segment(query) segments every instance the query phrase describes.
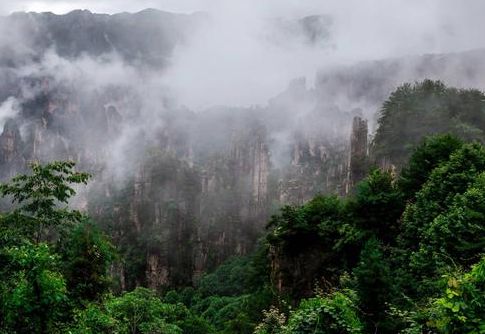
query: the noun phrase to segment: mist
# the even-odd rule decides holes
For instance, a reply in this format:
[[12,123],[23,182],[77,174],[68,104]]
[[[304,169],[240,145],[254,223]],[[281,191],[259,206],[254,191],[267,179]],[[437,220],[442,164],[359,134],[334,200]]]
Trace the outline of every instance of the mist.
[[[289,81],[297,77],[306,77],[311,86],[318,70],[331,68],[335,66],[356,63],[360,61],[421,54],[454,52],[483,47],[485,41],[479,32],[484,25],[479,15],[485,10],[485,5],[477,0],[464,7],[456,1],[357,1],[321,2],[311,1],[300,4],[290,1],[270,2],[245,1],[245,2],[218,3],[210,8],[211,19],[205,28],[198,31],[187,44],[177,47],[167,78],[181,102],[197,110],[212,105],[240,105],[265,104],[268,99],[282,91]],[[295,20],[307,15],[327,15],[331,18],[325,43],[313,44],[304,43],[304,36],[295,36],[286,31],[280,31],[275,36],[271,20],[282,18]]]
[[[354,187],[365,175],[373,162],[370,152],[378,118],[384,102],[401,85],[426,79],[441,80],[448,87],[485,89],[484,1],[478,0],[463,1],[441,0],[348,0],[344,1],[248,0],[139,0],[83,0],[19,0],[0,3],[0,183],[26,171],[31,161],[74,160],[77,168],[94,176],[70,203],[87,213],[120,251],[120,261],[110,269],[122,292],[142,286],[154,289],[188,287],[231,257],[249,255],[255,251],[271,218],[284,205],[299,207],[319,195],[352,196]],[[418,116],[413,124],[402,125],[404,131],[421,121]],[[321,258],[320,253],[312,253],[309,258]],[[385,169],[396,167],[386,161]]]
[[[483,86],[480,76],[471,77],[460,59],[431,60],[438,65],[423,72],[421,55],[455,53],[483,47],[484,42],[480,32],[483,25],[480,14],[485,7],[481,1],[471,1],[464,7],[456,1],[350,1],[307,1],[303,4],[292,1],[205,1],[200,2],[142,1],[135,5],[130,2],[111,2],[21,1],[3,5],[2,12],[21,10],[52,11],[59,14],[78,8],[87,8],[94,12],[135,11],[150,7],[187,13],[171,17],[169,13],[143,11],[132,16],[137,28],[119,35],[108,30],[93,40],[84,32],[70,31],[67,37],[56,31],[51,42],[49,28],[42,23],[42,16],[31,14],[27,20],[16,14],[0,28],[5,32],[0,42],[4,51],[5,78],[48,77],[51,87],[66,89],[79,101],[97,100],[116,86],[126,93],[111,101],[105,97],[99,101],[104,109],[114,106],[122,121],[108,140],[101,138],[105,131],[99,130],[71,141],[81,140],[84,146],[92,145],[93,138],[100,142],[107,168],[117,175],[123,175],[133,168],[128,161],[137,161],[142,151],[128,146],[144,146],[137,142],[141,138],[157,146],[156,139],[167,128],[167,114],[176,133],[188,133],[193,146],[200,150],[228,150],[234,131],[242,130],[241,119],[251,118],[267,127],[274,166],[284,166],[290,162],[291,148],[296,134],[346,142],[350,131],[350,119],[356,115],[362,115],[374,123],[376,113],[387,94],[403,82],[419,80],[428,77],[450,81],[459,86]],[[43,86],[20,83],[21,96],[9,95],[8,90],[3,90],[2,121],[19,113],[16,99],[26,102],[44,94]],[[119,22],[128,14],[118,14],[111,16],[96,16],[100,23],[107,18]],[[80,12],[72,16],[82,25],[89,12]],[[77,42],[66,49],[65,38],[79,38]],[[480,57],[472,57],[474,66],[480,69]],[[154,28],[160,31],[141,44]],[[97,124],[87,120],[91,130],[96,129]],[[194,152],[195,156],[208,156],[208,152]]]
[[[3,4],[2,11],[6,14],[13,11],[51,11],[60,14],[76,9],[88,9],[94,12],[112,13],[126,11],[136,11],[151,7],[163,10],[189,13],[200,11],[208,13],[208,19],[181,43],[177,44],[170,58],[170,65],[159,74],[164,86],[169,87],[177,102],[199,111],[216,105],[240,106],[265,105],[269,99],[283,91],[291,80],[300,77],[305,77],[310,88],[314,86],[316,72],[340,65],[350,65],[362,61],[421,54],[457,52],[484,47],[485,42],[481,34],[485,24],[481,18],[485,5],[480,1],[469,1],[465,7],[458,1],[446,0],[406,1],[398,0],[385,2],[372,0],[322,1],[241,1],[139,1],[135,4],[128,1],[30,1],[25,0]],[[312,15],[321,15],[329,18],[325,28],[324,40],[317,43],[306,43],[303,29],[281,29],[276,20],[285,20],[297,24],[296,20]],[[111,77],[116,80],[117,73],[112,72]],[[12,44],[10,31],[7,42]],[[14,38],[31,38],[25,35]],[[153,39],[154,44],[163,43]]]

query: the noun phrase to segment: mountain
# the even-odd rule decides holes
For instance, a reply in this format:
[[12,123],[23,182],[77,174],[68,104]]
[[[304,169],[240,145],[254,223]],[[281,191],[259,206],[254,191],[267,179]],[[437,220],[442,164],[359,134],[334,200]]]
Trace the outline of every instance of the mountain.
[[[6,32],[0,43],[0,124],[4,127],[0,137],[0,175],[4,180],[25,169],[27,162],[35,160],[70,159],[95,176],[88,190],[76,197],[76,205],[90,213],[118,246],[124,261],[113,268],[123,289],[143,284],[155,288],[187,285],[231,256],[248,254],[254,249],[270,215],[284,204],[301,204],[319,193],[336,193],[344,196],[364,174],[358,162],[367,156],[367,119],[373,124],[373,116],[391,91],[402,83],[428,77],[442,79],[452,85],[484,87],[481,81],[485,67],[485,50],[452,54],[418,56],[362,63],[320,71],[313,88],[308,88],[304,79],[295,79],[283,92],[269,100],[267,106],[245,108],[219,107],[197,112],[179,106],[170,95],[170,89],[158,81],[169,64],[174,48],[188,38],[206,18],[204,14],[183,15],[146,10],[135,14],[94,14],[87,11],[75,11],[62,16],[49,13],[18,13],[0,19],[1,30]],[[326,41],[331,24],[323,17],[309,17],[299,21],[298,26],[308,33],[308,42]]]
[[14,66],[20,63],[39,60],[48,50],[53,49],[59,56],[67,58],[75,58],[83,55],[98,56],[115,52],[128,62],[141,65],[158,67],[166,65],[175,46],[183,40],[206,16],[200,12],[190,15],[174,14],[153,9],[147,9],[134,14],[124,13],[111,15],[103,14],[94,14],[87,10],[76,10],[64,15],[58,15],[51,13],[28,13],[18,12],[6,17],[0,18],[0,30],[5,33],[0,49],[0,64]]
[[410,56],[398,58],[363,62],[348,66],[333,67],[329,69],[319,71],[315,83],[316,94],[322,104],[329,99],[333,101],[344,101],[340,103],[355,104],[364,109],[367,117],[373,117],[376,111],[393,90],[404,83],[419,81],[426,79],[440,80],[451,86],[462,88],[472,88],[485,89],[485,82],[483,78],[485,74],[484,49],[478,49],[463,52],[444,54],[431,54]]

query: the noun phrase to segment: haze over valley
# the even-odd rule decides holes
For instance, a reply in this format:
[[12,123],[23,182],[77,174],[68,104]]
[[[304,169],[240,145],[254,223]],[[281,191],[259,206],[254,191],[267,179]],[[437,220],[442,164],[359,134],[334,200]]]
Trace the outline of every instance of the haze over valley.
[[[474,284],[474,299],[483,291],[483,276],[474,272],[483,267],[484,226],[480,194],[485,166],[481,145],[485,139],[485,40],[483,36],[485,3],[478,1],[308,1],[107,1],[18,0],[0,3],[0,158],[2,242],[1,260],[7,275],[1,288],[0,333],[312,333],[300,319],[315,313],[314,333],[469,333],[483,325],[483,303],[457,320],[435,305],[440,304],[439,276],[455,275],[460,284]],[[16,258],[22,249],[47,266],[38,272]],[[145,306],[146,317],[136,322],[129,305]],[[54,310],[45,314],[23,307],[29,303]],[[41,259],[44,245],[60,264]],[[466,219],[455,212],[468,208],[479,213]],[[411,283],[391,279],[393,269]],[[162,305],[178,305],[177,316]],[[48,290],[59,299],[42,301]],[[320,304],[335,307],[343,312],[318,308]],[[53,274],[40,285],[40,277]],[[417,316],[413,304],[422,306]],[[71,174],[75,170],[90,174]]]

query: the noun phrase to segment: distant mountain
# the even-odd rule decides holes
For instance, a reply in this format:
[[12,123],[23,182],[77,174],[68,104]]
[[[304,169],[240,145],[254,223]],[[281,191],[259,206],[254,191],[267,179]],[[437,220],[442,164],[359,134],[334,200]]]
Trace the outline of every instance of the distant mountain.
[[485,48],[463,52],[440,54],[419,55],[379,60],[362,62],[349,66],[334,67],[322,70],[318,73],[315,83],[316,96],[323,105],[331,101],[356,107],[363,108],[367,117],[372,117],[380,106],[393,90],[404,83],[419,81],[426,79],[440,80],[450,86],[462,88],[472,88],[485,89]]
[[268,30],[267,37],[269,41],[277,45],[284,46],[324,47],[328,47],[332,45],[332,34],[333,20],[331,16],[325,15],[313,15],[295,19],[290,19],[276,18],[268,21]]
[[[347,194],[359,177],[353,170],[351,156],[358,154],[356,161],[367,153],[367,122],[363,119],[372,117],[392,91],[401,84],[427,78],[444,80],[450,86],[485,88],[485,50],[439,55],[415,56],[367,62],[321,70],[317,75],[315,87],[307,87],[305,79],[295,79],[285,91],[269,100],[267,106],[248,108],[221,107],[197,113],[179,107],[170,100],[170,92],[157,81],[170,61],[174,48],[188,38],[207,17],[203,14],[179,15],[149,9],[138,13],[107,15],[78,10],[64,15],[48,13],[17,13],[0,19],[0,124],[0,181],[25,169],[26,163],[33,160],[71,159],[77,162],[80,169],[91,172],[95,178],[88,193],[79,197],[80,203],[113,238],[127,262],[138,263],[136,267],[119,268],[120,281],[128,287],[143,284],[153,287],[185,285],[231,256],[247,254],[253,250],[270,214],[281,204],[301,204],[319,193]],[[332,21],[327,16],[312,16],[301,19],[268,21],[271,41],[294,47],[306,46],[327,47],[332,45]],[[120,62],[98,61],[103,55],[115,53],[131,66],[118,66]],[[82,55],[96,57],[96,66],[84,66]],[[51,65],[47,56],[51,50],[59,57]],[[150,81],[152,71],[137,71],[141,68],[154,69],[155,82]],[[100,74],[96,72],[113,65],[115,70]]]
[[104,14],[95,14],[85,10],[76,10],[64,15],[58,15],[51,13],[28,13],[18,12],[6,17],[0,17],[0,29],[3,33],[0,43],[0,65],[14,66],[20,63],[38,59],[49,49],[53,48],[59,56],[69,58],[78,57],[84,54],[95,56],[113,52],[117,52],[123,59],[131,63],[148,65],[160,67],[166,64],[175,45],[184,39],[191,30],[206,17],[201,12],[190,15],[169,13],[153,9],[147,9],[134,14],[122,13],[112,15]]

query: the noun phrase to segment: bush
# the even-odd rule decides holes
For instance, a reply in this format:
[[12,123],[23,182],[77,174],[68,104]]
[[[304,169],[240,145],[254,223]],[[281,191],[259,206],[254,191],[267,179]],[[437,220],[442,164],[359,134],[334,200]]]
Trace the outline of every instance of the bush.
[[291,312],[287,324],[281,333],[288,334],[341,334],[348,333],[356,334],[363,333],[364,325],[360,319],[355,301],[355,292],[349,290],[341,292],[335,292],[326,296],[311,298],[302,301],[297,309]]

